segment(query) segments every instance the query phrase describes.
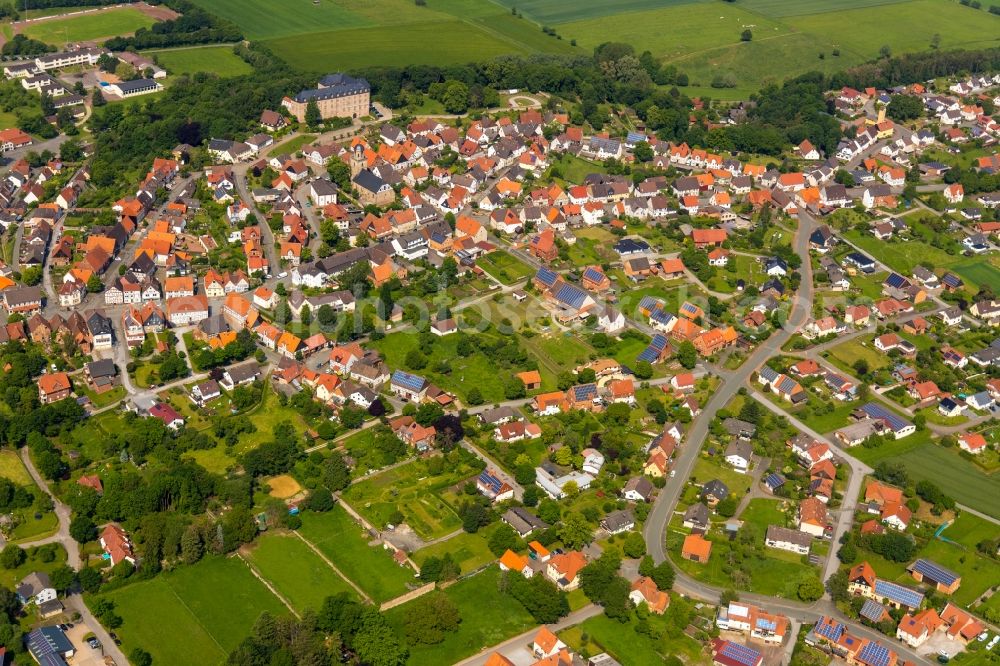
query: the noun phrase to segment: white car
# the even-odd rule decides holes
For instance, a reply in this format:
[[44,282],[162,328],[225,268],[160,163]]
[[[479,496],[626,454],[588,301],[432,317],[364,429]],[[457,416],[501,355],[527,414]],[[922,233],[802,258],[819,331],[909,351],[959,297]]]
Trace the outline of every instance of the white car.
[[988,631],[984,631],[977,637],[978,641],[983,642],[987,640],[989,632]]
[[1000,643],[1000,635],[998,635],[993,638],[987,646],[987,650],[992,650],[999,641]]

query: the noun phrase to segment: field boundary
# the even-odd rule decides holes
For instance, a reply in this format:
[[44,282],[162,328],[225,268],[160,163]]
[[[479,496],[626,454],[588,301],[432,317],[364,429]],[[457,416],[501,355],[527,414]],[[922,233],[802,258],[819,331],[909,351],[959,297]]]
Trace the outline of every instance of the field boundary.
[[[255,577],[297,618],[301,618],[300,614],[282,594],[278,592],[270,580],[263,576],[263,575],[250,560],[241,553],[235,554],[248,568],[254,577]],[[180,601],[183,605],[183,600]],[[215,640],[214,636],[211,637]]]
[[317,555],[339,576],[346,582],[368,603],[374,603],[372,598],[351,579],[344,574],[324,553],[319,550],[317,546],[297,532],[297,529],[291,532],[297,537],[311,550]]

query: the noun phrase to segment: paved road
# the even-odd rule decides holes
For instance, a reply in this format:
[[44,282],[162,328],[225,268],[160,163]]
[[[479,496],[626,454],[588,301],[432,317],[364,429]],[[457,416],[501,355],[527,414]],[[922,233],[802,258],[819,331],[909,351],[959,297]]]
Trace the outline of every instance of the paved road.
[[91,612],[84,602],[80,594],[73,594],[67,596],[63,601],[65,607],[70,611],[78,612],[90,631],[94,633],[101,644],[104,655],[112,657],[118,666],[128,666],[129,662],[125,655],[117,645],[100,622]]
[[663,488],[654,502],[644,527],[647,549],[657,563],[666,560],[665,537],[667,525],[682,492],[686,479],[690,478],[702,444],[706,439],[710,423],[716,412],[728,405],[740,388],[746,384],[753,373],[771,357],[779,353],[781,348],[799,327],[807,322],[811,310],[813,285],[811,263],[808,254],[808,238],[816,221],[805,212],[799,214],[799,229],[795,237],[795,250],[802,259],[800,290],[792,301],[792,310],[784,327],[773,334],[757,348],[738,369],[719,373],[722,378],[721,384],[703,409],[701,416],[694,421],[675,460],[676,480]]
[[836,553],[841,536],[851,529],[863,480],[865,476],[873,471],[871,467],[852,457],[833,440],[826,437],[806,425],[755,390],[751,395],[769,410],[788,419],[795,427],[821,442],[827,443],[838,459],[850,467],[850,476],[841,506],[832,513],[836,518],[834,530],[831,536],[831,545],[820,580],[826,581],[837,570],[839,563]]

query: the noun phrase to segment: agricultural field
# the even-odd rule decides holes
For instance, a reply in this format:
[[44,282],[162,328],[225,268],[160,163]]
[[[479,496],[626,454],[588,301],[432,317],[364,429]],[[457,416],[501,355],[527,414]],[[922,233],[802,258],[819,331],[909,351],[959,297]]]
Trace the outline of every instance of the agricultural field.
[[[325,72],[331,69],[412,63],[439,65],[479,61],[504,54],[558,53],[583,55],[607,40],[627,42],[686,72],[691,79],[690,93],[741,99],[761,85],[813,70],[831,73],[876,57],[884,44],[895,53],[929,50],[933,35],[940,34],[944,48],[976,47],[995,43],[985,25],[1000,18],[947,0],[806,0],[750,0],[736,4],[702,0],[624,0],[614,3],[591,0],[569,3],[558,0],[437,0],[421,8],[404,0],[381,0],[365,3],[360,0],[291,0],[286,11],[275,17],[266,0],[197,0],[204,7],[237,22],[249,38],[263,40],[289,63],[305,71]],[[710,87],[717,76],[728,80],[725,88]],[[740,40],[744,28],[754,33],[750,42]],[[544,35],[542,26],[553,29],[560,38]],[[380,43],[380,49],[368,49],[369,43]],[[441,34],[462,37],[442,40]]]
[[[484,0],[440,0],[421,7],[405,0],[380,0],[376,3],[357,0],[289,0],[276,15],[272,3],[263,0],[195,0],[204,8],[237,23],[248,38],[263,41],[281,57],[301,70],[317,72],[403,63],[441,65],[479,61],[506,54],[559,53],[583,53],[568,43],[542,33],[540,26],[529,20],[516,18],[505,8]],[[370,48],[376,42],[380,48]]]
[[260,573],[299,613],[309,608],[318,608],[327,596],[342,593],[356,596],[354,589],[332,568],[303,541],[293,534],[271,533],[260,537],[248,550],[247,558]]
[[22,27],[21,32],[27,36],[50,44],[59,45],[71,42],[90,41],[133,33],[140,28],[153,26],[155,20],[138,10],[130,7],[121,7],[98,12],[93,12],[42,21]]
[[[187,567],[118,589],[101,596],[115,603],[115,612],[125,620],[117,633],[121,636],[125,654],[138,647],[149,652],[157,663],[183,663],[195,666],[215,666],[224,661],[227,655],[246,635],[261,613],[268,612],[277,615],[287,614],[288,610],[251,572],[245,563],[237,558],[210,557],[195,565]],[[183,637],[183,640],[163,641],[164,636]],[[219,599],[225,599],[228,603],[220,604]]]
[[377,602],[385,601],[401,595],[408,591],[408,584],[416,582],[411,568],[398,566],[388,552],[380,547],[369,546],[367,536],[341,506],[335,506],[331,511],[324,513],[306,512],[301,515],[303,523],[299,533],[335,564],[337,568]]
[[157,62],[171,74],[175,75],[184,74],[192,74],[198,72],[209,72],[222,77],[238,76],[250,73],[252,69],[247,63],[233,53],[232,47],[227,45],[217,46],[195,47],[145,51],[143,55],[155,58]]

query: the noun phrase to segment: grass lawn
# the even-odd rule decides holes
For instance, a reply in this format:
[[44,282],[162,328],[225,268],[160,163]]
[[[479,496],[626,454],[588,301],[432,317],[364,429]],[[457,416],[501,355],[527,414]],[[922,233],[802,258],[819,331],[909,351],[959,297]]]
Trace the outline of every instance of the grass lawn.
[[24,521],[10,532],[11,540],[15,542],[32,541],[48,536],[56,532],[58,528],[58,516],[52,511],[37,512],[30,508],[20,511]]
[[320,514],[308,511],[301,513],[303,523],[299,533],[312,543],[325,555],[347,576],[378,603],[398,596],[408,591],[407,584],[415,582],[412,569],[398,566],[385,549],[370,547],[361,527],[341,507],[336,506],[333,510]]
[[123,399],[126,394],[125,388],[120,385],[102,393],[98,393],[91,390],[84,384],[79,384],[79,390],[87,396],[91,401],[92,406],[96,409],[100,409]]
[[453,507],[442,499],[442,494],[455,484],[472,477],[475,471],[471,466],[462,465],[456,470],[437,476],[429,476],[426,460],[418,460],[354,484],[344,493],[344,497],[354,509],[363,515],[374,525],[383,526],[389,522],[389,517],[398,509],[403,515],[406,523],[423,538],[432,539],[447,535],[461,527],[461,522]]
[[258,538],[248,555],[249,559],[265,578],[300,612],[308,608],[318,609],[325,597],[343,592],[356,596],[354,589],[299,538],[291,534],[271,533]]
[[[453,392],[464,399],[473,386],[478,388],[486,403],[500,402],[504,400],[504,384],[506,373],[498,373],[496,365],[481,352],[463,357],[457,353],[458,335],[452,335],[436,339],[432,349],[421,349],[428,359],[427,368],[415,372],[447,391]],[[381,352],[389,367],[398,368],[406,368],[406,355],[420,346],[419,336],[411,331],[401,331],[388,335],[373,345]],[[450,363],[451,370],[450,374],[442,374],[434,370],[444,359]]]
[[862,249],[871,256],[883,262],[891,268],[905,276],[910,276],[914,267],[924,262],[928,262],[937,267],[946,267],[955,263],[962,257],[949,254],[943,250],[924,243],[913,241],[904,241],[884,242],[877,239],[871,234],[851,229],[843,234],[845,238]]
[[494,555],[490,550],[487,543],[488,536],[494,530],[488,527],[475,534],[463,532],[451,538],[419,550],[413,554],[413,559],[421,566],[430,556],[441,557],[447,553],[458,563],[463,573],[472,571],[496,559]]
[[977,599],[986,590],[996,585],[1000,585],[1000,569],[994,561],[981,555],[976,549],[976,544],[983,540],[996,538],[998,528],[987,521],[968,513],[961,513],[941,536],[960,542],[958,545],[939,540],[932,540],[920,551],[919,556],[927,558],[961,574],[962,580],[961,587],[951,596],[957,603],[966,606]]
[[987,474],[976,465],[960,456],[955,449],[949,450],[931,441],[929,433],[925,430],[900,440],[888,441],[878,448],[868,449],[861,446],[852,448],[851,455],[871,465],[884,460],[900,461],[905,465],[912,479],[919,481],[925,479],[932,481],[958,502],[994,517],[1000,518],[1000,505],[995,501],[1000,495],[1000,476]]
[[477,265],[496,279],[505,285],[511,285],[533,275],[534,269],[512,255],[502,250],[497,250],[477,260]]
[[[512,597],[498,592],[497,586],[500,573],[498,568],[492,567],[481,573],[461,581],[447,588],[444,592],[455,604],[462,621],[457,631],[448,634],[442,643],[431,646],[410,646],[409,666],[436,666],[455,663],[489,646],[500,643],[535,626],[533,619],[518,601]],[[390,622],[398,628],[401,635],[409,604],[405,604],[389,610],[386,614]]]
[[30,548],[26,549],[27,558],[20,566],[13,569],[6,569],[0,568],[0,585],[13,590],[24,577],[33,572],[38,571],[49,573],[66,563],[67,557],[65,549],[59,544],[54,544],[55,559],[51,562],[43,562],[39,554],[38,548]]
[[221,445],[211,449],[189,451],[183,455],[192,459],[208,471],[217,474],[225,474],[228,469],[236,464],[236,459],[225,452],[225,447]]
[[156,23],[153,19],[136,9],[128,7],[123,7],[58,19],[52,19],[30,24],[22,29],[22,33],[29,37],[51,44],[59,44],[82,41],[93,41],[98,39],[130,34],[143,27],[149,27]]
[[274,147],[271,152],[275,155],[289,154],[293,154],[305,145],[309,144],[316,139],[318,135],[314,134],[301,134],[282,143]]
[[591,174],[605,174],[606,170],[603,165],[589,160],[565,153],[563,153],[554,161],[552,166],[556,167],[562,178],[566,182],[574,185],[582,183],[585,177]]
[[740,474],[727,465],[716,464],[708,458],[700,457],[696,463],[692,475],[698,483],[702,484],[717,478],[727,485],[733,495],[738,498],[747,493],[751,483],[751,477],[746,474]]
[[856,338],[835,346],[828,350],[829,360],[848,372],[854,373],[853,364],[860,359],[866,360],[871,371],[889,367],[892,362],[888,355],[881,353],[871,345],[870,341],[863,345],[861,338]]
[[277,396],[268,381],[264,387],[262,403],[247,413],[256,428],[255,432],[241,436],[236,448],[238,453],[244,452],[272,439],[274,426],[283,421],[289,421],[299,429],[304,429],[309,426],[298,411],[288,405],[283,407],[278,403]]
[[[138,646],[147,650],[157,663],[183,663],[198,666],[216,666],[224,661],[228,653],[245,637],[260,614],[265,611],[277,615],[288,615],[288,610],[250,571],[246,564],[237,558],[208,557],[198,564],[160,575],[153,579],[132,584],[101,596],[114,602],[117,612],[125,621],[118,631],[126,654]],[[164,640],[164,636],[174,637],[181,640]]]
[[845,403],[831,400],[830,402],[834,405],[834,410],[825,414],[816,414],[815,411],[809,421],[809,426],[821,433],[827,433],[843,427],[850,422],[850,415],[859,405],[859,401],[854,401]]
[[[621,663],[638,666],[658,666],[665,663],[665,658],[672,655],[680,657],[684,663],[698,663],[701,658],[701,646],[697,641],[683,634],[677,638],[671,638],[661,631],[662,637],[658,640],[636,631],[637,622],[633,620],[623,624],[602,614],[586,620],[582,623],[559,633],[560,638],[576,651],[586,647],[590,655],[605,651]],[[651,627],[667,628],[667,621],[663,616],[650,615],[648,621]],[[588,641],[583,640],[584,633],[588,636]]]
[[171,74],[190,74],[198,72],[206,72],[213,73],[221,77],[239,76],[250,73],[253,69],[233,52],[232,47],[226,45],[216,46],[181,48],[150,51],[142,54],[155,57],[159,64]]
[[24,465],[16,451],[9,449],[0,450],[0,476],[9,480],[20,486],[35,486],[34,482]]
[[[798,585],[805,580],[818,577],[817,569],[801,562],[802,557],[788,552],[764,548],[762,538],[758,538],[754,549],[746,554],[737,566],[749,577],[749,590],[755,593],[797,599]],[[718,530],[711,531],[707,537],[714,544],[708,563],[701,564],[682,559],[680,553],[686,531],[679,532],[671,528],[667,535],[667,543],[674,565],[700,581],[718,587],[732,587],[732,567],[727,561],[733,546]]]

